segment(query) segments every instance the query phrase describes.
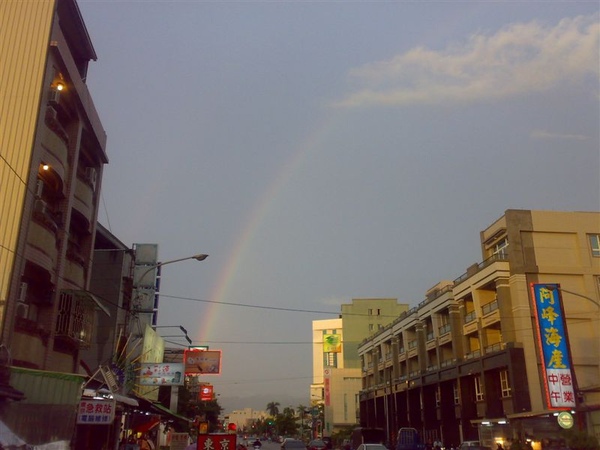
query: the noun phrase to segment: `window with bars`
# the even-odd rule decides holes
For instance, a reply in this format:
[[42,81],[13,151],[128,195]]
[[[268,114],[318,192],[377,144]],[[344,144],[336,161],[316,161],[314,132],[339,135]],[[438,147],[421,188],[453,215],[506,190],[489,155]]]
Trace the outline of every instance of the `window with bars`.
[[87,295],[72,291],[65,291],[60,294],[58,309],[58,315],[56,323],[56,336],[60,336],[67,337],[80,343],[80,346],[86,348],[90,346],[92,339],[95,306],[92,300]]
[[509,381],[509,377],[508,370],[501,370],[500,373],[501,395],[503,399],[511,396],[511,387]]

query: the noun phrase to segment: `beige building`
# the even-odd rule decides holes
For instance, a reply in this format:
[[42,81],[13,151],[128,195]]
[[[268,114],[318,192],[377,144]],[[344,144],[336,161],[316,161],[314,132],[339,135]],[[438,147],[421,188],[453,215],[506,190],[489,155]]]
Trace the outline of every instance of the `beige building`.
[[[65,438],[68,443],[72,436],[82,377],[78,377],[81,350],[91,344],[97,310],[106,313],[106,309],[89,291],[92,257],[103,165],[108,162],[105,150],[106,136],[85,82],[89,62],[97,58],[75,0],[48,0],[22,1],[0,0],[0,71],[4,74],[0,96],[0,219],[0,335],[4,362],[9,357],[13,365],[21,368],[10,373],[10,384],[26,396],[2,412],[3,418],[32,445]],[[47,422],[51,415],[61,418],[60,424]],[[57,372],[74,374],[69,376],[57,376]],[[19,419],[28,423],[15,423]]]
[[338,428],[357,424],[357,413],[358,409],[357,396],[361,386],[361,370],[357,350],[359,342],[383,329],[402,313],[408,310],[408,305],[398,303],[397,299],[387,298],[361,298],[352,300],[352,303],[341,305],[341,318],[313,321],[313,382],[310,389],[311,406],[323,405],[322,423],[313,423],[313,434],[329,436]]
[[268,415],[266,411],[262,411],[254,410],[251,408],[245,408],[241,410],[235,410],[228,414],[225,419],[228,424],[235,424],[238,432],[252,433],[252,424],[257,421],[266,419]]
[[[364,374],[360,400],[361,424],[386,428],[392,440],[397,429],[403,426],[416,427],[427,438],[441,438],[446,445],[479,438],[489,445],[499,441],[509,445],[513,439],[533,439],[535,447],[559,437],[558,412],[573,411],[575,428],[600,437],[600,260],[600,213],[507,210],[505,214],[481,233],[482,262],[474,264],[452,282],[442,282],[427,292],[425,300],[395,320],[392,325],[361,344],[358,349]],[[548,348],[552,357],[546,358]]]

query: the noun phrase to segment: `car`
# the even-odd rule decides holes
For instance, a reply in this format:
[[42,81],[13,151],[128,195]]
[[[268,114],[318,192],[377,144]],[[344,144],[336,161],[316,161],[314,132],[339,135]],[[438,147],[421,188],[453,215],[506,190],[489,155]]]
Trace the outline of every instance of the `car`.
[[461,450],[491,450],[491,448],[487,446],[482,445],[479,441],[463,441],[465,442],[461,443],[458,449]]
[[304,442],[300,440],[287,438],[288,439],[285,439],[281,445],[281,449],[284,450],[306,450],[307,448]]
[[316,439],[309,442],[308,447],[307,445],[308,450],[326,450],[327,446],[326,442],[321,439]]
[[382,444],[371,443],[368,443],[364,444],[360,444],[356,450],[389,450]]

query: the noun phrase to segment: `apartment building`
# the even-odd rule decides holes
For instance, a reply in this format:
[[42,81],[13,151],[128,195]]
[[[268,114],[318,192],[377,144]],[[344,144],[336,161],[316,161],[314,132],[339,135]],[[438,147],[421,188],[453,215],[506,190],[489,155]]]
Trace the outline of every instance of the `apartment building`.
[[323,405],[324,421],[318,427],[317,433],[329,436],[339,428],[356,424],[358,406],[356,397],[361,385],[361,374],[360,361],[357,351],[360,342],[388,326],[397,317],[408,309],[408,305],[399,303],[396,298],[356,298],[350,303],[341,305],[341,313],[339,318],[313,321],[313,381],[310,387],[311,405]]
[[[1,347],[9,363],[22,369],[12,371],[9,384],[25,394],[21,402],[16,402],[10,408],[21,408],[19,413],[3,410],[3,420],[28,419],[26,424],[10,424],[22,430],[31,443],[44,443],[50,439],[71,438],[75,418],[74,407],[79,400],[82,377],[78,376],[81,352],[92,343],[96,313],[107,314],[106,306],[89,292],[92,257],[103,166],[108,162],[105,150],[106,136],[85,82],[89,63],[97,58],[75,0],[40,0],[33,2],[0,1],[0,70],[4,75],[0,98],[0,246],[0,297]],[[47,424],[50,416],[61,417],[60,424]]]
[[[360,420],[362,425],[385,428],[392,442],[399,427],[414,427],[421,431],[426,440],[440,438],[447,445],[456,445],[465,440],[478,439],[491,446],[496,441],[509,445],[516,439],[530,439],[537,445],[558,438],[560,428],[556,415],[562,411],[573,412],[574,427],[600,437],[600,331],[600,212],[571,212],[508,210],[480,234],[482,261],[467,268],[465,273],[452,281],[440,282],[426,293],[426,298],[417,306],[399,316],[391,325],[361,344],[358,350],[363,371],[360,398]],[[556,402],[552,384],[555,378],[544,357],[545,344],[560,342],[570,354],[563,365],[572,372],[560,380],[571,388],[567,403]],[[536,292],[542,292],[555,309],[547,317],[553,320],[563,314],[564,332],[561,336],[540,333]]]

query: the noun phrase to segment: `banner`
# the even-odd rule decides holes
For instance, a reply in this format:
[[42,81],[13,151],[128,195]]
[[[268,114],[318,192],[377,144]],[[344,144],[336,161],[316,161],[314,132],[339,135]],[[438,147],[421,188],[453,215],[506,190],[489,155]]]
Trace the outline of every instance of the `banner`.
[[184,365],[181,363],[141,363],[139,384],[146,386],[150,385],[155,386],[180,386],[184,385]]
[[536,284],[532,283],[531,287],[538,337],[546,395],[546,399],[550,409],[559,409],[572,408],[576,407],[575,379],[571,366],[571,359],[564,312],[560,292],[560,286],[556,284]]
[[341,342],[341,335],[337,334],[325,334],[323,337],[323,353],[340,353],[342,349]]
[[184,356],[185,374],[198,375],[205,375],[209,374],[218,375],[221,373],[221,350],[211,350],[189,349],[184,351]]

